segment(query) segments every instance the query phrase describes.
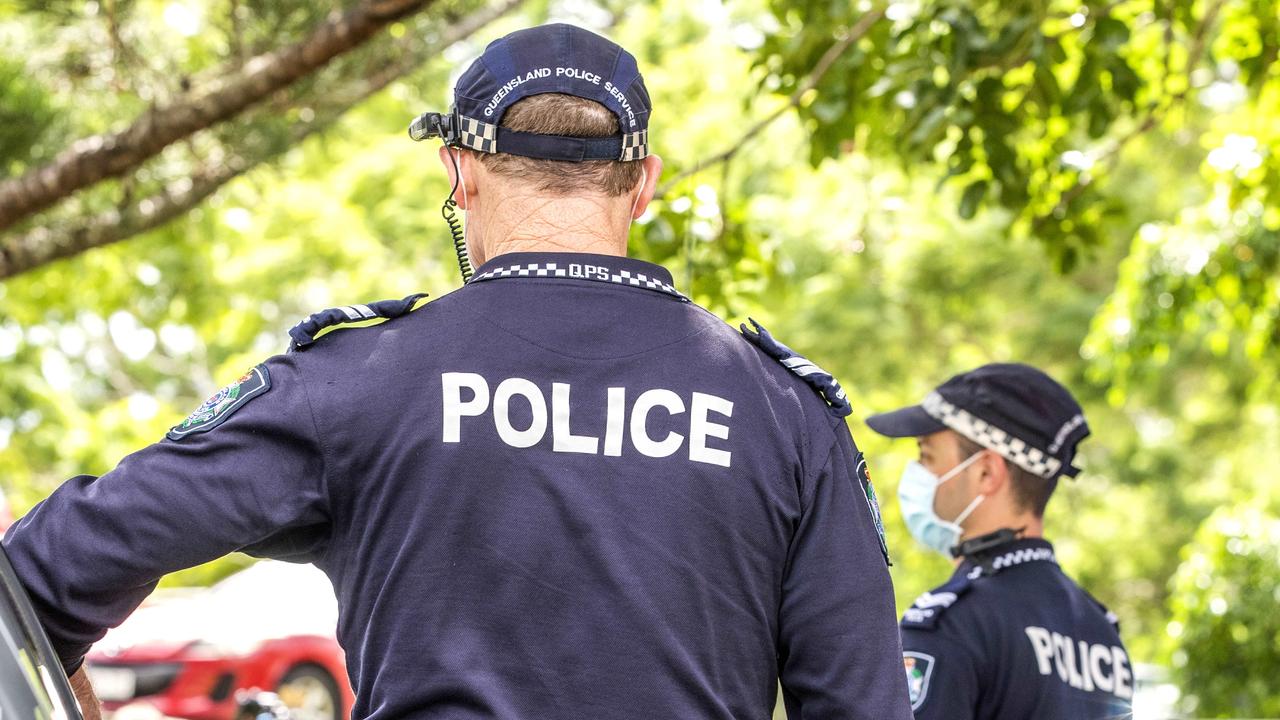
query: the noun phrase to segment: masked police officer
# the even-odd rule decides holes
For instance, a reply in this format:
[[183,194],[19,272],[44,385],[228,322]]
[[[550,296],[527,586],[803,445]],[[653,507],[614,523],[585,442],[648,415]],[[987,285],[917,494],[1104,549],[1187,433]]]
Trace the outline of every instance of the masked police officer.
[[1129,717],[1134,677],[1114,616],[1062,572],[1055,559],[1053,546],[1042,537],[1044,510],[1060,476],[1074,477],[1079,471],[1071,465],[1078,443],[1090,433],[1079,406],[1067,390],[1038,369],[1018,364],[991,364],[949,379],[918,405],[868,418],[868,426],[885,436],[917,438],[920,460],[907,466],[898,488],[902,512],[913,537],[926,546],[959,562],[949,582],[919,597],[905,613],[901,623],[906,675],[915,718],[958,720],[1087,720]]
[[480,266],[462,289],[427,304],[419,296],[321,311],[291,331],[290,353],[268,359],[203,404],[160,442],[129,457],[107,475],[69,480],[11,529],[4,544],[69,672],[77,672],[90,645],[137,607],[162,574],[236,551],[317,564],[333,581],[341,609],[338,631],[356,693],[356,718],[768,718],[780,682],[791,717],[906,720],[910,715],[878,509],[844,419],[850,407],[835,380],[757,327],[739,334],[680,294],[664,268],[625,257],[628,228],[652,198],[661,163],[648,149],[649,98],[632,55],[603,37],[563,24],[515,32],[491,44],[458,80],[451,114],[426,113],[411,125],[412,137],[443,137],[441,156],[467,220],[465,246]]

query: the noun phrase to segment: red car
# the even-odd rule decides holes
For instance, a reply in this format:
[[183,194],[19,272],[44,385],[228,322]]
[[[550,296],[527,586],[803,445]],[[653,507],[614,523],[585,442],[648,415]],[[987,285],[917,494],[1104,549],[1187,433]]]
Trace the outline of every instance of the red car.
[[337,606],[329,579],[313,566],[263,561],[209,588],[150,601],[95,646],[87,658],[87,672],[105,708],[116,720],[157,720],[163,716],[196,720],[232,720],[237,710],[237,692],[256,690],[276,692],[298,720],[339,720],[350,716],[353,697],[344,664],[344,655],[335,638]]

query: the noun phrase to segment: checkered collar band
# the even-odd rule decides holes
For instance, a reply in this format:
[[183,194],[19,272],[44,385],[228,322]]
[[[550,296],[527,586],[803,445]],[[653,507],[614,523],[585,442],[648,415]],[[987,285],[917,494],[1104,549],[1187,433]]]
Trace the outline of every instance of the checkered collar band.
[[687,297],[674,288],[670,273],[660,266],[630,258],[582,253],[510,253],[499,256],[481,266],[467,284],[471,285],[497,279],[566,280],[580,280],[606,283],[658,292],[678,299],[683,302],[691,302]]
[[999,454],[1028,472],[1046,479],[1054,479],[1062,468],[1062,462],[1010,433],[976,417],[948,401],[935,391],[929,394],[920,406],[932,417],[961,435]]
[[984,576],[994,575],[1005,569],[1029,563],[1046,563],[1058,565],[1052,544],[1042,538],[1023,538],[1004,543],[973,554],[964,554],[965,562],[957,569],[956,574],[963,574],[972,581]]

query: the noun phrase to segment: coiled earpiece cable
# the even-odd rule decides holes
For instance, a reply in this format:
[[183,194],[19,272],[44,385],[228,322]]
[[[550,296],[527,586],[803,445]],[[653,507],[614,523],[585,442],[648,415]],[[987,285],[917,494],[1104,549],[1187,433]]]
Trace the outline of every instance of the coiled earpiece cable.
[[[462,221],[458,219],[456,212],[457,203],[455,197],[461,177],[461,173],[456,154],[457,150],[447,150],[455,170],[454,180],[449,194],[441,208],[441,214],[449,229],[455,249],[462,278],[464,284],[469,281],[473,273],[467,249],[465,236]],[[441,121],[437,118],[435,123],[439,132],[443,137],[444,131]]]

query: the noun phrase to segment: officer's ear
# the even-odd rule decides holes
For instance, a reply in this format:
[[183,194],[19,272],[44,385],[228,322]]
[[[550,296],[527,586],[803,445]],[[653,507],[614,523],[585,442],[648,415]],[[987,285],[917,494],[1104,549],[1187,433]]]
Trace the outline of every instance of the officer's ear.
[[660,157],[654,153],[641,160],[644,170],[644,181],[637,194],[634,203],[632,213],[632,219],[638,219],[645,211],[656,192],[658,180],[663,167],[663,163]]
[[978,492],[989,497],[1000,494],[1004,488],[1009,487],[1011,481],[1009,469],[1006,459],[993,450],[986,449],[976,464],[980,467],[981,472],[978,483]]
[[[477,170],[476,159],[471,152],[443,145],[439,148],[439,157],[446,171],[450,187],[457,183],[457,189],[454,195],[458,208],[467,211],[470,199],[480,194],[480,184],[477,179]],[[457,174],[461,171],[461,182],[458,182]]]

